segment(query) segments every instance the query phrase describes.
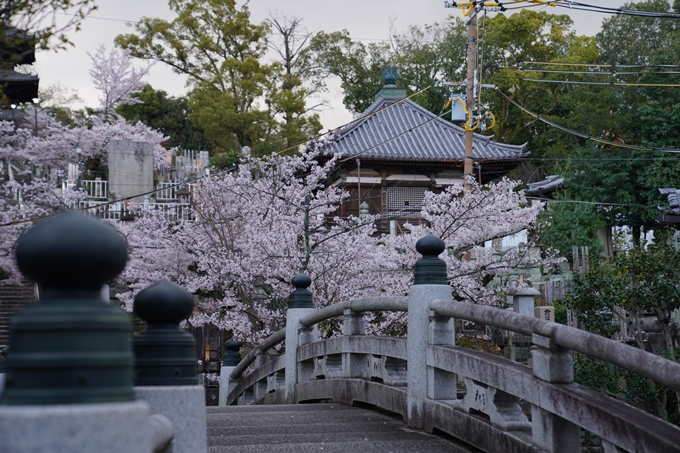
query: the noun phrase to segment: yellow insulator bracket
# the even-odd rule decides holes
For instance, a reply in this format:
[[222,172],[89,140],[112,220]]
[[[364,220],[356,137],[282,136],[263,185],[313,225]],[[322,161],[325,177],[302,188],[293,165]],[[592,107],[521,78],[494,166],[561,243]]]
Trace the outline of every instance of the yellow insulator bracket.
[[472,131],[476,130],[479,126],[480,125],[480,121],[479,118],[474,126],[475,127],[471,127],[472,119],[472,115],[468,115],[468,122],[467,120],[464,127],[464,131]]
[[496,122],[496,119],[494,114],[490,111],[488,113],[491,117],[492,121],[491,125],[486,129],[491,129],[495,126]]
[[456,101],[460,103],[464,110],[467,115],[468,111],[465,104],[459,96],[458,98],[457,96]]
[[530,0],[534,3],[545,5],[553,7],[556,7],[556,2],[552,1],[540,0]]

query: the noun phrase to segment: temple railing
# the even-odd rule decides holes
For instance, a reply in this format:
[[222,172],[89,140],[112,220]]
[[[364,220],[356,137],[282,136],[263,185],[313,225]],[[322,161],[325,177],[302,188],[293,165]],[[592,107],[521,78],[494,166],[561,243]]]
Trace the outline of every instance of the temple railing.
[[[680,428],[631,406],[573,382],[573,350],[634,372],[680,392],[680,364],[624,344],[574,328],[496,308],[452,301],[448,284],[429,284],[427,275],[419,277],[416,266],[416,283],[407,297],[356,299],[317,310],[307,307],[288,309],[287,327],[274,334],[254,349],[237,365],[223,367],[222,404],[261,404],[294,403],[328,400],[344,404],[363,402],[400,414],[409,426],[444,432],[483,451],[534,452],[580,452],[581,429],[601,437],[605,453],[680,451]],[[490,354],[455,345],[454,319],[471,321],[503,329],[530,338],[532,355],[529,366]],[[408,311],[407,338],[366,336],[363,312]],[[343,315],[342,336],[319,340],[315,324]],[[272,357],[267,351],[285,339],[286,353]],[[533,292],[519,291],[514,298],[529,297]],[[297,286],[291,298],[303,288]]]

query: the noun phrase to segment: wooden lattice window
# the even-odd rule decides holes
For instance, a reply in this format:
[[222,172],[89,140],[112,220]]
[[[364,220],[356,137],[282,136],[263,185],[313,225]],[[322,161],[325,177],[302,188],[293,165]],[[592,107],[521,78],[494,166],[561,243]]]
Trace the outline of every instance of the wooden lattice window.
[[398,186],[396,187],[387,187],[387,208],[389,218],[407,217],[412,218],[420,218],[423,204],[424,194],[429,188],[425,187]]

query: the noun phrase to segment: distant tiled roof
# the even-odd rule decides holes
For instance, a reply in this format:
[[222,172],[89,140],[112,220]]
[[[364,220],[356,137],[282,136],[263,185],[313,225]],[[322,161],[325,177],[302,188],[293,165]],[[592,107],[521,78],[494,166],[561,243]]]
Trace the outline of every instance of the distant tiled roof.
[[672,215],[680,215],[680,189],[672,188],[659,188],[659,192],[663,195],[667,195],[668,206],[659,206],[658,209],[662,211],[666,212]]
[[5,37],[8,39],[18,39],[23,40],[35,38],[35,34],[22,31],[12,28],[8,28],[0,27],[0,33],[4,31]]
[[[365,119],[341,130],[330,152],[335,153],[341,152],[344,158],[354,156],[365,160],[420,162],[464,161],[465,138],[463,129],[441,118],[409,100],[405,100],[382,111],[380,110],[395,103],[400,98],[384,97],[379,99],[362,114]],[[529,154],[525,145],[508,145],[492,141],[491,137],[474,134],[473,159],[517,160]]]
[[27,82],[36,81],[40,78],[36,75],[29,74],[21,73],[11,70],[0,70],[0,82]]
[[564,182],[564,178],[558,175],[550,175],[544,180],[528,184],[528,189],[524,192],[528,195],[535,195],[548,194],[553,192],[557,187],[561,186]]

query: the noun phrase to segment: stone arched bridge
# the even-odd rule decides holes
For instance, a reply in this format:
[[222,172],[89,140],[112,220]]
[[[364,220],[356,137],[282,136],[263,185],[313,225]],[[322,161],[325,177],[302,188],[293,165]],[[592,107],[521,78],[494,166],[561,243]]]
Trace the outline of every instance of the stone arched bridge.
[[[264,341],[240,362],[226,360],[222,372],[221,404],[225,406],[298,404],[323,401],[346,406],[364,404],[393,413],[405,427],[443,433],[453,441],[449,446],[402,451],[469,451],[454,449],[454,442],[486,452],[581,452],[581,430],[588,431],[601,439],[605,453],[628,452],[680,452],[680,428],[624,403],[573,382],[573,350],[637,373],[674,390],[680,390],[680,365],[664,358],[585,331],[509,311],[452,301],[449,286],[421,268],[420,276],[416,265],[416,282],[407,297],[388,297],[357,299],[316,310],[312,306],[306,277],[297,277],[287,317],[287,326]],[[467,320],[503,329],[510,335],[523,336],[533,343],[531,366],[455,345],[454,319]],[[386,311],[408,311],[408,330],[406,338],[366,335],[362,313]],[[317,323],[342,316],[342,336],[319,340]],[[238,408],[214,408],[208,419],[229,413],[241,415]],[[283,340],[286,353],[272,358],[266,352]],[[302,423],[301,432],[313,439],[314,422]],[[514,298],[533,297],[530,290],[520,290]],[[435,258],[438,252],[425,250],[426,259]],[[331,441],[325,451],[355,451],[331,448]],[[318,423],[324,418],[324,413],[314,413]],[[373,451],[366,442],[360,451]],[[212,438],[212,445],[220,445],[219,438]],[[291,406],[282,406],[280,410],[296,410]],[[309,406],[298,410],[322,410]],[[213,451],[251,451],[217,449]]]

